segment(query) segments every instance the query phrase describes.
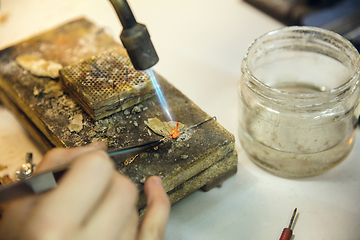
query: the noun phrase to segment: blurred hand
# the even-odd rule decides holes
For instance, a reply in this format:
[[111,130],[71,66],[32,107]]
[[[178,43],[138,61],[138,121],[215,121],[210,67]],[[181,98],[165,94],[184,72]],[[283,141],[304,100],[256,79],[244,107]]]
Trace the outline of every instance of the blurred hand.
[[8,240],[17,239],[46,240],[74,239],[99,240],[118,239],[130,240],[134,239],[143,240],[155,240],[163,239],[170,209],[170,204],[160,178],[155,176],[149,178],[146,182],[144,188],[147,201],[147,211],[140,226],[136,206],[138,194],[136,186],[130,179],[114,170],[113,163],[108,157],[105,144],[98,142],[85,147],[66,149],[57,148],[50,151],[46,154],[37,168],[38,172],[64,164],[71,163],[70,168],[58,183],[57,188],[42,194],[25,197],[6,204],[0,226],[0,239]]

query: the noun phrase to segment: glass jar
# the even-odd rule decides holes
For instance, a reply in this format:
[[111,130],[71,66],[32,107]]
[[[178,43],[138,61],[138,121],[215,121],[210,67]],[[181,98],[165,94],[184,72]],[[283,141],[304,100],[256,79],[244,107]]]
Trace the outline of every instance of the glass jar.
[[333,32],[313,27],[287,27],[266,34],[255,40],[248,49],[242,63],[238,92],[240,97],[239,118],[239,136],[243,148],[253,162],[264,169],[276,175],[291,178],[313,176],[321,173],[334,167],[347,157],[354,145],[355,135],[360,110],[359,103],[360,92],[359,87],[359,69],[360,65],[359,54],[354,46],[344,38]]

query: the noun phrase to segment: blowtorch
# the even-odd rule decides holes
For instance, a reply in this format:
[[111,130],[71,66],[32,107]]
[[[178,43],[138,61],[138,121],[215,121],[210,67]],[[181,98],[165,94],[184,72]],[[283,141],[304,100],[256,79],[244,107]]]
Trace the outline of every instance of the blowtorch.
[[124,47],[126,50],[133,65],[136,70],[145,70],[148,75],[153,86],[157,96],[166,116],[169,121],[173,121],[174,120],[167,102],[158,83],[155,75],[151,68],[157,63],[159,59],[154,47],[151,41],[149,32],[147,30],[146,26],[137,22],[126,0],[110,0],[116,12],[123,27],[120,37]]
[[145,25],[137,22],[131,10],[129,5],[126,0],[110,0],[110,1],[114,8],[123,27],[120,37],[124,47],[126,49],[130,59],[133,65],[136,70],[145,70],[149,69],[157,63],[159,59],[154,47],[151,41],[149,33]]

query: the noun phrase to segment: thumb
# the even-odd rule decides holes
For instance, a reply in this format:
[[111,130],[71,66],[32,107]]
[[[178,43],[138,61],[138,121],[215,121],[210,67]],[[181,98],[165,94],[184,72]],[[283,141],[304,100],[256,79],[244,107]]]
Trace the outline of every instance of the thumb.
[[140,227],[139,235],[138,240],[159,240],[163,239],[166,228],[167,223],[169,216],[171,206],[167,195],[164,189],[161,178],[157,176],[151,176],[146,182],[144,188],[145,193],[147,202],[147,209],[144,218]]

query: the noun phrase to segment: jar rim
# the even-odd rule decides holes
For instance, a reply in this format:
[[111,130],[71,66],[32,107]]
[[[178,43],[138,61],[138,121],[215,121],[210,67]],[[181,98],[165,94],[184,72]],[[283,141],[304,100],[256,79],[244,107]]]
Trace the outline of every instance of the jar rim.
[[[348,90],[352,89],[351,92],[359,85],[360,65],[360,57],[359,53],[352,43],[340,35],[332,31],[316,27],[304,26],[290,26],[271,31],[262,35],[254,40],[249,46],[247,50],[243,59],[243,65],[242,69],[245,69],[245,73],[252,78],[251,87],[249,82],[245,82],[245,84],[258,94],[263,97],[270,98],[276,100],[283,100],[291,98],[294,99],[318,99],[325,98],[324,101],[329,101],[329,96],[336,98],[336,96],[342,95],[345,92],[349,92]],[[354,66],[355,66],[350,79],[338,86],[329,90],[310,93],[290,92],[274,88],[264,83],[255,76],[251,71],[249,67],[249,62],[248,62],[250,53],[253,49],[254,45],[261,41],[268,36],[274,35],[280,32],[295,32],[305,32],[322,34],[327,36],[339,42],[351,52],[354,56],[355,61]],[[266,94],[262,91],[258,91],[257,87],[261,90],[266,90]]]

